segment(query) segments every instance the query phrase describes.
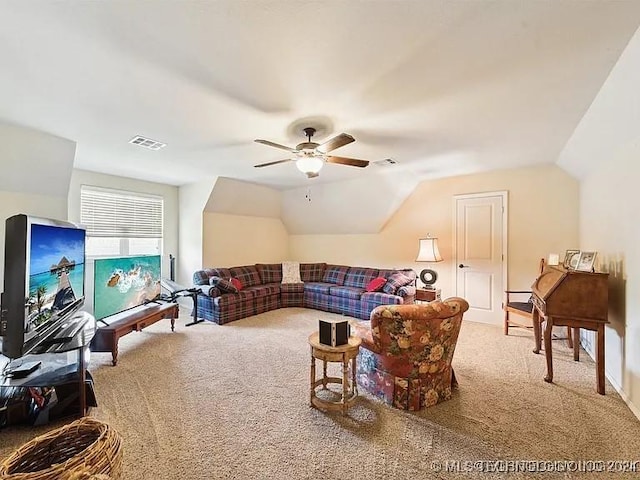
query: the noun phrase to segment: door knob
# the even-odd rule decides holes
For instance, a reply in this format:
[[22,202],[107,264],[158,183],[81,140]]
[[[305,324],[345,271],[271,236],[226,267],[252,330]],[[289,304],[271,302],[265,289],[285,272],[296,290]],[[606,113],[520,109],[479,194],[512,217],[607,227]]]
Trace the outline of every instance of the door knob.
[[471,268],[468,266],[463,264],[459,264],[459,268]]

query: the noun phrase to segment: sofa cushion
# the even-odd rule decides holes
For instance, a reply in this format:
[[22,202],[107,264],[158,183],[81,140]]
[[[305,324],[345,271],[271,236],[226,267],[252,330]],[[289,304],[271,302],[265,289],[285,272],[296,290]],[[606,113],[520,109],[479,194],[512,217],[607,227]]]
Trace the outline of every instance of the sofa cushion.
[[346,277],[347,272],[349,268],[348,266],[327,265],[321,282],[330,283],[336,285],[343,285]]
[[250,291],[255,293],[256,297],[263,297],[271,295],[278,295],[280,292],[280,283],[268,283],[270,284],[265,284],[249,287],[248,287],[243,291]]
[[209,279],[213,276],[229,279],[231,275],[228,268],[209,268],[201,270],[195,272],[193,276],[193,280],[195,285],[206,285],[210,284]]
[[364,294],[364,289],[356,287],[338,286],[332,286],[329,290],[330,295],[334,296],[347,298],[359,300],[363,292]]
[[356,267],[350,267],[343,283],[344,286],[352,287],[365,288],[368,283],[372,280],[378,276],[379,269]]
[[386,278],[382,277],[377,277],[372,280],[365,286],[365,290],[368,292],[374,292],[381,291],[383,287],[386,283]]
[[235,286],[238,291],[242,290],[244,286],[243,286],[242,282],[238,279],[233,277],[230,280],[230,282]]
[[257,267],[254,265],[250,265],[248,266],[243,266],[233,267],[229,269],[231,276],[237,278],[242,284],[244,288],[257,285],[259,285],[262,283]]
[[402,304],[403,302],[402,298],[396,295],[393,295],[382,292],[364,292],[361,296],[361,300],[366,303],[371,305],[394,304]]
[[326,266],[326,263],[301,263],[300,268],[301,280],[304,282],[321,282],[323,277]]
[[221,278],[217,276],[212,276],[209,280],[211,286],[215,287],[223,293],[238,293],[239,291],[236,285],[234,285],[232,281],[227,279]]
[[302,282],[300,275],[300,267],[299,262],[290,261],[286,261],[282,263],[282,283],[285,284],[294,283],[298,283]]
[[397,273],[398,273],[398,270],[390,269],[380,269],[378,275],[381,277],[385,277],[383,278],[388,279],[392,274]]
[[304,291],[309,292],[316,294],[323,294],[328,295],[331,287],[336,286],[330,283],[318,282],[309,282],[304,284]]
[[258,270],[261,279],[261,283],[265,284],[272,283],[280,283],[282,280],[282,264],[278,263],[279,264],[257,264],[256,267]]
[[247,289],[242,291],[238,293],[227,293],[223,294],[219,297],[213,298],[214,302],[221,306],[226,306],[236,304],[241,304],[245,303],[250,306],[255,300],[256,296],[256,292]]
[[283,294],[288,293],[303,293],[305,284],[303,283],[289,283],[287,284],[281,284],[279,285],[281,293]]
[[388,278],[386,283],[383,287],[383,292],[392,295],[396,294],[397,290],[401,287],[408,285],[414,281],[413,279],[403,274],[403,273],[398,272],[393,274]]

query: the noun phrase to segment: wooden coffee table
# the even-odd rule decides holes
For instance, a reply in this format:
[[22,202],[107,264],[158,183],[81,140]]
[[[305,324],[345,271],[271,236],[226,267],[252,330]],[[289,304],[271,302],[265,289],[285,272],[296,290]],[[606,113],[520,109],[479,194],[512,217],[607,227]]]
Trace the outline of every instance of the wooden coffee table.
[[[315,332],[309,336],[308,341],[311,348],[310,391],[310,405],[322,410],[333,411],[341,411],[343,415],[347,412],[348,407],[354,402],[358,394],[356,382],[356,359],[361,342],[360,338],[351,336],[347,344],[333,347],[319,343],[319,333]],[[329,383],[342,384],[342,393],[339,399],[335,401],[324,400],[316,396],[316,389],[320,386],[326,390]],[[327,377],[327,362],[337,362],[342,363],[342,377]],[[323,361],[323,377],[316,380],[316,359]],[[351,381],[349,381],[349,361],[351,361]]]

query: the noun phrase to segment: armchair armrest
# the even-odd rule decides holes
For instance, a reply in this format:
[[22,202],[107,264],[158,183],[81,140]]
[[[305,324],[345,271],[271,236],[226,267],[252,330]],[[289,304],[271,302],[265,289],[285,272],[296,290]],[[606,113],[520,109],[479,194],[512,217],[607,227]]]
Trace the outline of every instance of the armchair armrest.
[[352,331],[352,335],[357,337],[362,340],[362,346],[371,351],[375,353],[381,353],[379,348],[375,344],[373,339],[373,335],[371,330],[369,322],[364,323],[355,321],[350,321],[349,323]]
[[[528,290],[505,290],[506,302],[507,304],[511,301],[510,298],[511,295],[519,295],[517,294],[525,295],[523,294],[529,295],[529,299],[526,301],[531,301],[530,298],[531,300],[532,291]],[[518,296],[517,298],[516,296],[516,302],[517,300]]]

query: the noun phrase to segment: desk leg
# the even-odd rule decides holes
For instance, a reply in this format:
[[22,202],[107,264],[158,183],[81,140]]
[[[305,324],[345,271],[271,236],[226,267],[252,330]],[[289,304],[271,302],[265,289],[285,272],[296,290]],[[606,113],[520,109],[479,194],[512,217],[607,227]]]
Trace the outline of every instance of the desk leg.
[[580,349],[580,339],[579,341],[580,333],[580,329],[574,326],[573,331],[573,345],[574,361],[579,361]]
[[538,354],[540,353],[541,345],[541,319],[538,311],[534,306],[533,310],[532,321],[534,332],[535,345],[534,348],[533,353]]
[[605,393],[605,354],[604,331],[604,324],[600,323],[598,325],[597,331],[596,358],[597,390],[599,394],[604,395]]
[[553,323],[552,318],[550,315],[546,320],[546,324],[544,332],[544,343],[545,353],[547,368],[547,372],[544,380],[549,383],[553,382],[552,348],[551,344],[552,340],[552,335]]

